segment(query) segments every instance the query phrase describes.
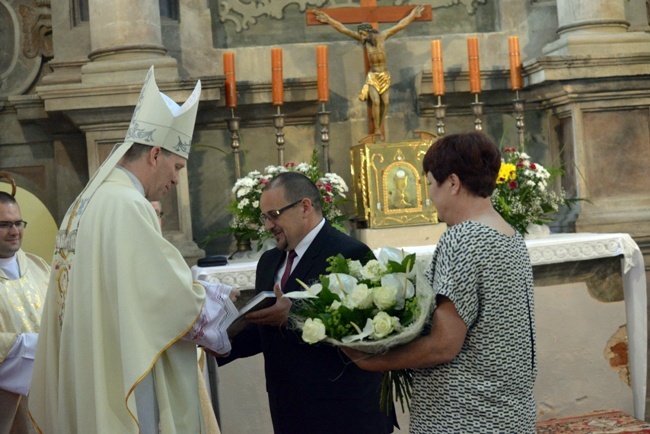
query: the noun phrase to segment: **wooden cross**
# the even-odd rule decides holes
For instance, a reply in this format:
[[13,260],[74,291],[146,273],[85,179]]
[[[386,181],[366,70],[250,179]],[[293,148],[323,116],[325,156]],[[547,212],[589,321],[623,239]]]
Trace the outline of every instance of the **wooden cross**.
[[[377,31],[379,23],[394,23],[398,22],[409,14],[416,5],[398,6],[390,6],[378,7],[375,0],[361,0],[361,7],[355,7],[331,8],[323,9],[329,16],[343,24],[357,24],[365,22],[370,23]],[[368,126],[370,135],[375,131],[372,113],[372,104],[369,98],[367,104]],[[432,21],[432,7],[426,4],[421,16],[415,19],[415,21]],[[316,19],[316,16],[312,13],[307,13],[307,25],[326,25]],[[363,56],[366,75],[370,69],[367,57]]]

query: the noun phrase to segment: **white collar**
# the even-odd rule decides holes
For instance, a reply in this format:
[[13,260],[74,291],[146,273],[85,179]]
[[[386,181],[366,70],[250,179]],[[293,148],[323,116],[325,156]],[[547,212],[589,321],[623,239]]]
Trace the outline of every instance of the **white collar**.
[[5,274],[9,280],[15,280],[20,278],[20,274],[19,267],[16,253],[12,257],[8,258],[0,258],[0,268]]
[[118,165],[116,167],[120,169],[126,173],[126,174],[134,184],[135,188],[145,197],[145,193],[144,188],[142,184],[138,178],[131,172],[122,166]]

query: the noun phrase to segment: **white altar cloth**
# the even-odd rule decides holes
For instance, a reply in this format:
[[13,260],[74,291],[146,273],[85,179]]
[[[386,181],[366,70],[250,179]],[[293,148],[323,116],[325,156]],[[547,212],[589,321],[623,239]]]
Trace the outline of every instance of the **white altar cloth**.
[[[576,234],[554,234],[550,236],[526,241],[533,266],[622,256],[621,263],[627,321],[628,343],[628,354],[634,406],[634,416],[641,420],[645,419],[647,363],[647,301],[645,271],[642,253],[629,234],[602,234],[578,233]],[[226,266],[210,267],[192,267],[193,278],[222,283],[244,289],[254,288],[256,261],[233,262]],[[416,254],[418,261],[427,264],[430,260],[436,245],[430,246],[402,247],[405,251]]]

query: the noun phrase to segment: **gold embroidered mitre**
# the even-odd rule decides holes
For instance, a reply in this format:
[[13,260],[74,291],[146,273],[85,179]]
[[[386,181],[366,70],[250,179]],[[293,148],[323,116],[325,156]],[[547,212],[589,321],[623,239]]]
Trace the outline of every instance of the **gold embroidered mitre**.
[[152,66],[148,72],[125,138],[125,142],[132,142],[152,146],[159,146],[182,157],[187,159],[189,155],[192,137],[201,89],[201,83],[198,81],[193,92],[181,107],[166,95],[160,92],[156,83]]

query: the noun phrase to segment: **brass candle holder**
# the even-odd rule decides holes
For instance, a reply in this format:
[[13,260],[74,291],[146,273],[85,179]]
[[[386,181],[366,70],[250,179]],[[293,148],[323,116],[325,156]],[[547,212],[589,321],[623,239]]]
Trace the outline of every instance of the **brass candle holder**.
[[240,118],[234,116],[234,109],[231,108],[231,118],[226,119],[228,128],[231,134],[230,141],[235,164],[235,178],[236,180],[241,178],[240,151],[240,147],[239,124]]
[[280,112],[280,107],[278,104],[277,109],[277,114],[273,116],[274,124],[275,129],[276,127],[276,143],[278,154],[278,165],[283,166],[284,164],[284,146],[285,142],[283,129],[285,125],[285,115]]
[[437,135],[440,137],[445,134],[445,125],[444,121],[446,114],[446,105],[441,104],[441,97],[439,94],[437,97],[437,105],[433,107],[434,109],[434,114],[437,120]]
[[519,98],[519,91],[517,90],[515,94],[515,99],[513,100],[514,114],[515,112],[516,127],[518,132],[518,136],[519,144],[520,149],[524,149],[524,126],[525,128],[524,119],[524,104],[525,100]]
[[323,163],[324,169],[326,173],[330,171],[329,154],[329,141],[330,139],[329,134],[330,112],[325,110],[325,103],[322,102],[321,109],[318,113],[318,120],[321,127],[320,133],[321,135],[321,144],[323,151]]
[[473,113],[475,117],[474,126],[475,126],[475,130],[480,131],[483,129],[482,124],[483,106],[483,102],[479,102],[478,97],[478,93],[475,94],[475,101],[471,104],[471,108]]

